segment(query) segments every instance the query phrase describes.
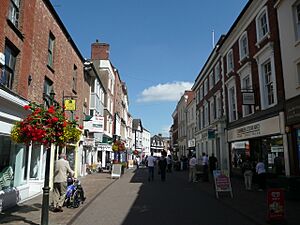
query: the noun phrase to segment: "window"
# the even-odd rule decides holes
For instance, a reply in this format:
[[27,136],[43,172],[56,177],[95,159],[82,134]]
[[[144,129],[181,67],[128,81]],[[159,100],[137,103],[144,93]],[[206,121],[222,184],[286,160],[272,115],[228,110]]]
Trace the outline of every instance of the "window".
[[297,79],[298,85],[299,87],[300,85],[300,61],[297,65],[297,73],[298,81]]
[[[246,91],[251,90],[252,90],[252,87],[251,82],[250,75],[248,75],[244,77],[241,82],[242,82],[242,86],[241,84],[242,89]],[[243,116],[246,116],[252,114],[254,111],[253,106],[251,105],[243,105]]]
[[209,125],[209,106],[208,108],[209,104],[210,103],[206,103],[204,106],[204,115],[205,113],[204,118],[204,125],[205,127]]
[[216,118],[220,118],[222,115],[222,106],[221,99],[220,95],[217,95],[216,98],[216,105],[215,103],[216,107],[215,105],[216,111]]
[[[72,85],[72,89],[75,93],[77,90],[77,71],[78,73],[77,66],[75,65],[73,66],[73,70]],[[98,92],[98,87],[96,91]]]
[[231,49],[227,54],[227,73],[231,72],[232,70],[233,72],[234,67],[233,56],[233,52]]
[[[53,82],[49,79],[46,77],[45,76],[44,85],[44,90],[43,90],[46,95],[50,96],[50,94],[53,89]],[[46,107],[47,106],[46,99],[44,102],[44,106]]]
[[216,119],[215,114],[216,116],[215,111],[215,97],[213,97],[210,102],[210,122],[214,121]]
[[206,79],[204,83],[204,96],[207,95],[208,91],[208,79]]
[[257,42],[259,42],[266,37],[266,36],[269,32],[268,18],[267,15],[267,8],[264,8],[262,12],[257,16],[256,21],[257,40]]
[[215,83],[217,83],[219,81],[220,77],[220,63],[217,63],[215,67],[215,73],[214,71],[215,77]]
[[272,62],[268,61],[262,65],[264,84],[264,88],[265,100],[266,106],[270,106],[274,104],[275,103],[274,92],[274,86],[272,72],[271,63]]
[[209,89],[211,90],[214,86],[215,82],[214,81],[214,75],[212,71],[209,76]]
[[231,122],[236,120],[237,119],[236,112],[237,114],[236,102],[235,89],[234,87],[230,87],[228,91],[228,95],[229,111],[229,121]]
[[295,28],[296,40],[300,40],[300,1],[298,1],[294,7],[293,7],[295,19]]
[[8,18],[15,26],[16,27],[18,28],[19,26],[19,18],[20,4],[20,0],[10,0],[9,10],[8,14]]
[[200,102],[203,98],[204,93],[202,92],[204,92],[204,88],[202,84],[200,87]]
[[240,60],[242,60],[246,57],[248,56],[248,42],[247,33],[244,33],[241,37],[239,41],[240,58]]
[[10,45],[6,43],[5,50],[5,64],[3,68],[2,73],[0,77],[0,83],[6,87],[10,89],[12,89],[15,73],[15,69],[17,56],[19,52],[15,47]]
[[202,106],[200,110],[201,122],[201,129],[205,127],[204,124],[204,115],[203,108]]
[[55,38],[53,34],[51,33],[49,34],[48,47],[48,67],[49,65],[52,69],[53,67],[53,62],[54,48],[54,44]]

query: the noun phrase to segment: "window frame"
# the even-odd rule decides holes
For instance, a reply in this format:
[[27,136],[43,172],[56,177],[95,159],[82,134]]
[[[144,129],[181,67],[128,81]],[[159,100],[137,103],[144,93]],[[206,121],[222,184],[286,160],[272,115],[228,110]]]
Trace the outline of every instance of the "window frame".
[[[239,39],[239,51],[240,61],[241,61],[249,56],[249,52],[248,39],[247,31],[245,31],[241,36]],[[243,46],[243,42],[244,44],[243,40],[246,39],[246,49],[245,46]],[[244,53],[243,49],[244,50],[247,49],[246,50]]]
[[[231,48],[226,55],[226,60],[227,70],[227,74],[228,74],[234,70],[234,60],[233,51]],[[228,65],[232,65],[231,67]],[[230,56],[232,57],[229,57]]]
[[214,86],[215,85],[214,76],[213,70],[212,70],[209,75],[209,90],[211,90]]
[[207,95],[209,90],[209,85],[207,77],[204,82],[204,90],[203,97]]
[[50,31],[48,39],[48,56],[47,65],[51,68],[53,68],[54,64],[54,55],[55,41],[55,37]]
[[300,41],[300,0],[299,0],[295,2],[292,7],[293,15],[294,24],[295,34],[295,41]]
[[[73,69],[72,73],[73,71],[72,78],[72,91],[76,93],[77,92],[77,88],[78,70],[77,66],[75,64],[73,65]],[[96,93],[98,94],[98,89],[97,87]]]
[[[267,7],[265,6],[258,14],[256,17],[256,31],[257,43],[258,43],[262,42],[265,38],[269,36],[270,32],[269,22],[268,13]],[[265,34],[262,34],[261,31],[262,30],[261,23],[261,19],[264,14],[266,18],[266,26],[267,30]]]
[[221,76],[220,75],[221,69],[220,68],[220,64],[221,63],[217,62],[214,68],[214,74],[215,84],[219,81]]
[[[275,98],[275,94],[276,90],[275,90],[273,73],[272,68],[272,63],[270,58],[263,63],[261,65],[262,75],[264,94],[264,105],[268,107],[267,108],[274,106],[276,103]],[[270,104],[270,92],[269,88],[271,88],[272,93],[271,97],[272,101]],[[265,70],[267,65],[268,65],[268,71]],[[266,79],[267,77],[267,81]]]
[[[241,85],[242,90],[252,90],[252,78],[251,74],[247,74],[243,76],[242,75],[240,79]],[[249,116],[250,115],[254,113],[254,106],[252,105],[242,105],[243,117]],[[245,87],[245,83],[244,82],[246,79],[249,80],[249,86]]]
[[10,0],[8,13],[7,17],[9,21],[11,21],[12,24],[17,28],[19,28],[20,10],[21,0]]

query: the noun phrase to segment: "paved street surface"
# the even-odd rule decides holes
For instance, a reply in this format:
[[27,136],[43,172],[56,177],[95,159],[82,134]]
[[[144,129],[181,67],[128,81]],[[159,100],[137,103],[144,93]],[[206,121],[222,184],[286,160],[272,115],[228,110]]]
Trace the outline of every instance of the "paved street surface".
[[[161,182],[157,175],[154,182],[147,182],[147,169],[140,169],[135,173],[129,172],[116,182],[108,189],[96,198],[84,212],[73,221],[72,225],[92,224],[111,225],[257,225],[265,224],[266,212],[265,193],[255,192],[245,192],[244,196],[238,191],[234,192],[238,195],[233,200],[227,195],[222,196],[221,200],[217,200],[213,190],[212,183],[187,183],[187,172],[175,172],[168,174],[166,182]],[[292,225],[297,223],[288,223]],[[236,181],[241,183],[241,180]]]
[[[243,185],[242,180],[236,178],[232,179],[232,183],[234,195],[232,200],[228,194],[223,194],[218,201],[216,198],[212,182],[206,182],[190,183],[187,181],[188,175],[187,171],[180,172],[176,171],[167,175],[167,182],[161,182],[157,174],[154,182],[147,182],[147,168],[141,168],[137,171],[131,170],[127,170],[125,174],[119,179],[110,179],[109,174],[97,173],[81,178],[86,194],[87,198],[86,202],[77,209],[68,209],[64,208],[64,212],[60,213],[49,212],[49,225],[266,225],[266,192],[249,191],[245,191]],[[23,203],[13,209],[0,213],[0,224],[15,225],[37,225],[40,223],[41,207],[41,196]],[[300,202],[286,201],[286,214],[287,222],[279,224],[295,225],[299,225]]]

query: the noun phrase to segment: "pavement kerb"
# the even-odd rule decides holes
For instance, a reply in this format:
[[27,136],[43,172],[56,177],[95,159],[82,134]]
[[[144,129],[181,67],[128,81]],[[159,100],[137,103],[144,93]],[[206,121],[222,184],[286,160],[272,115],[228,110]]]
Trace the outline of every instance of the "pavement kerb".
[[[123,177],[121,176],[120,178],[116,179],[115,179],[110,183],[107,185],[100,191],[95,195],[94,195],[90,201],[82,207],[81,208],[77,213],[73,215],[67,223],[66,225],[71,225],[76,219],[77,218],[82,214],[89,205],[93,203],[93,201],[97,198],[106,190],[117,181]],[[130,169],[126,170],[125,171],[123,175],[124,176],[129,170]],[[112,177],[111,179],[113,179]]]

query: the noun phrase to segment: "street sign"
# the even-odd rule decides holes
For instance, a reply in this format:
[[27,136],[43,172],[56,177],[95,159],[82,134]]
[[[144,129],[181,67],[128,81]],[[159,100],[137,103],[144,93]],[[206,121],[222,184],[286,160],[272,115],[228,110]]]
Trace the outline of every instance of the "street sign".
[[112,167],[111,178],[116,178],[114,177],[119,178],[121,177],[121,173],[122,165],[120,164],[113,164]]
[[228,171],[214,170],[213,173],[215,185],[216,197],[219,198],[219,192],[230,192],[231,198],[233,198],[233,196],[231,184],[229,176]]
[[268,219],[269,221],[280,220],[284,220],[284,201],[285,203],[284,196],[284,190],[279,188],[275,189],[268,189],[267,193],[267,197],[268,215]]
[[65,99],[64,102],[65,110],[68,111],[75,111],[76,109],[76,100],[72,99]]

